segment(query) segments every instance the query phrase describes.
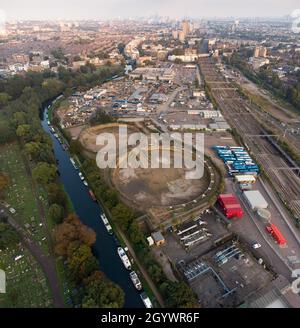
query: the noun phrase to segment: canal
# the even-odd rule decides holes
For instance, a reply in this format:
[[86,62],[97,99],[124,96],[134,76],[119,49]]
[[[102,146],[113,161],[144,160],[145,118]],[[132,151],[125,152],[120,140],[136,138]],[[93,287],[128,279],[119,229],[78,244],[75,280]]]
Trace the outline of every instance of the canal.
[[124,267],[117,253],[117,244],[114,238],[109,235],[103,223],[100,218],[102,211],[101,207],[97,203],[93,202],[88,193],[88,188],[82,182],[78,174],[78,170],[75,170],[70,161],[70,157],[68,152],[64,151],[61,145],[51,132],[47,123],[47,107],[45,107],[43,112],[42,123],[43,128],[50,136],[53,142],[55,156],[58,161],[58,167],[60,174],[60,179],[73,204],[75,212],[80,218],[83,223],[91,228],[95,231],[97,238],[92,250],[100,263],[100,270],[105,273],[108,278],[120,286],[125,291],[125,308],[142,308],[143,304],[140,298],[139,293],[135,288],[129,276],[129,272]]

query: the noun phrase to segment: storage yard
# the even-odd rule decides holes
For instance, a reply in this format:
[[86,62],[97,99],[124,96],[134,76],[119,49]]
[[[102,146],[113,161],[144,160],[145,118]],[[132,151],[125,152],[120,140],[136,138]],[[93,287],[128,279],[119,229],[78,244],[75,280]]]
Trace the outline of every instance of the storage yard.
[[246,150],[242,147],[235,147],[217,146],[212,147],[215,149],[220,159],[222,159],[225,165],[228,170],[229,175],[232,176],[237,174],[252,175],[257,175],[259,172],[259,167],[254,161]]

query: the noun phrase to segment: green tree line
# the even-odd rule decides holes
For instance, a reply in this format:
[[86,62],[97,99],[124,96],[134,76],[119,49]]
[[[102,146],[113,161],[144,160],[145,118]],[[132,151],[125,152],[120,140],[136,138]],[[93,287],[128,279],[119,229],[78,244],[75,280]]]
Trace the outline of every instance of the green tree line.
[[96,197],[101,200],[106,208],[110,210],[114,221],[127,235],[139,258],[149,273],[153,281],[156,285],[166,301],[167,307],[181,308],[198,307],[198,303],[195,295],[185,282],[173,282],[168,279],[160,266],[152,254],[146,241],[146,238],[140,227],[137,223],[135,213],[128,207],[121,202],[116,191],[109,188],[102,177],[99,169],[94,160],[85,160],[82,166],[82,168],[95,193]]

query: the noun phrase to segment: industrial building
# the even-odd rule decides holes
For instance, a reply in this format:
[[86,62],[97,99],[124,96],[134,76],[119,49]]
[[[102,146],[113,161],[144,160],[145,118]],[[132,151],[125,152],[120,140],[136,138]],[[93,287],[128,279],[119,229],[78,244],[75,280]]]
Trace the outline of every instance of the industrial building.
[[260,192],[261,191],[255,190],[251,190],[247,191],[243,191],[245,192],[243,194],[248,204],[251,208],[253,210],[264,209],[268,208],[268,204],[267,202]]
[[199,110],[199,112],[200,116],[206,119],[211,118],[217,118],[222,117],[222,115],[220,111],[214,110]]
[[180,243],[187,249],[188,249],[200,243],[205,241],[212,236],[212,235],[206,227],[207,223],[198,219],[182,224],[177,227],[177,231],[176,232],[177,236],[180,240]]
[[156,81],[158,78],[158,80],[170,82],[174,79],[174,72],[172,66],[165,68],[153,68],[149,67],[145,68],[140,67],[129,73],[129,76],[133,78],[140,78],[141,75],[144,79],[149,80]]
[[151,236],[155,245],[157,246],[161,246],[161,245],[165,244],[165,239],[161,232],[159,231],[157,232],[155,232],[151,234]]

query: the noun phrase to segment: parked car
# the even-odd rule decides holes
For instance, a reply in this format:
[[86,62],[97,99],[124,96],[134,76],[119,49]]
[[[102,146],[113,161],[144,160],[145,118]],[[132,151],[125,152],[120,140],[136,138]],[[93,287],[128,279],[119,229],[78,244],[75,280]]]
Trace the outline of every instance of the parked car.
[[259,242],[255,242],[252,244],[252,248],[254,249],[258,249],[261,248],[261,244],[257,243]]

